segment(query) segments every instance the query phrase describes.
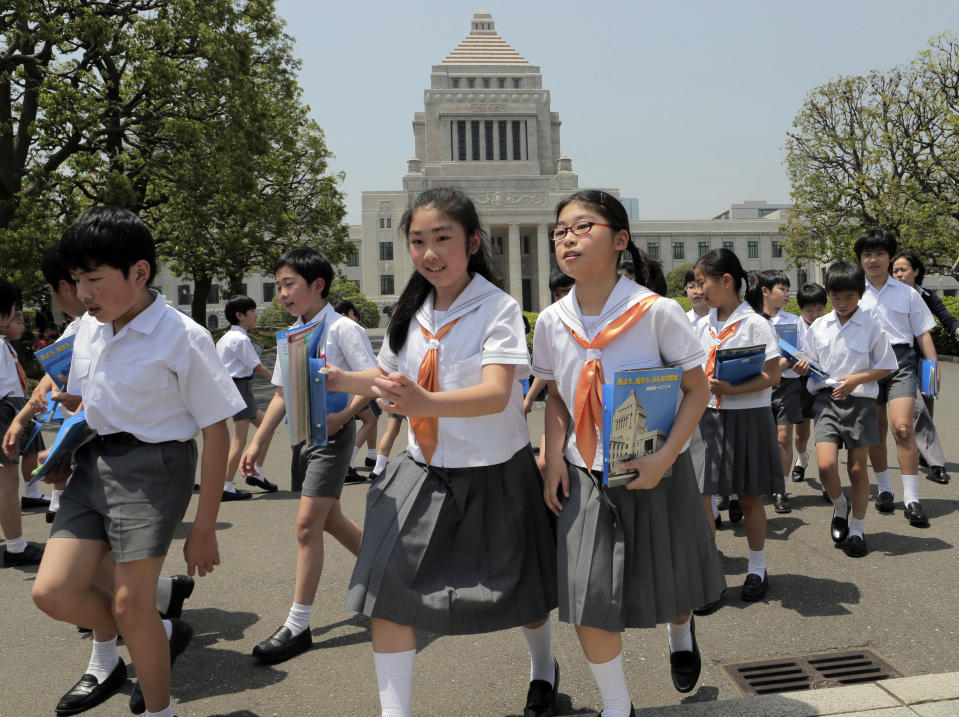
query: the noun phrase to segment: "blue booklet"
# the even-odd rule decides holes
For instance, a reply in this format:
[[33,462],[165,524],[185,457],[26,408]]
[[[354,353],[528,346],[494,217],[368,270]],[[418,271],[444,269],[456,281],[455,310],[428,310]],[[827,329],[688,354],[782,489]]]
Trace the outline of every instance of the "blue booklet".
[[936,359],[922,359],[920,366],[921,390],[924,395],[935,399],[939,399],[938,363]]
[[779,345],[782,356],[792,364],[805,360],[809,363],[809,376],[819,381],[824,381],[830,377],[821,367],[810,359],[808,355],[798,349],[793,345],[787,342],[783,339],[779,339]]
[[62,391],[66,389],[66,379],[69,373],[72,357],[75,334],[63,338],[35,352],[35,356],[49,375],[53,378],[58,388]]
[[739,384],[761,373],[766,360],[765,356],[766,350],[765,345],[753,345],[751,346],[717,350],[713,378],[726,381],[734,385]]
[[96,436],[96,432],[88,426],[85,416],[85,412],[81,410],[63,422],[44,462],[34,470],[28,485],[33,485],[43,478],[66,457],[70,456],[84,444]]
[[794,346],[798,345],[798,326],[795,324],[781,324],[773,326],[776,331],[779,339],[784,340]]
[[669,368],[652,368],[619,371],[614,374],[612,383],[603,386],[603,484],[610,487],[622,486],[637,478],[636,471],[619,471],[619,463],[635,460],[660,449],[665,442],[672,427],[680,398],[681,369]]

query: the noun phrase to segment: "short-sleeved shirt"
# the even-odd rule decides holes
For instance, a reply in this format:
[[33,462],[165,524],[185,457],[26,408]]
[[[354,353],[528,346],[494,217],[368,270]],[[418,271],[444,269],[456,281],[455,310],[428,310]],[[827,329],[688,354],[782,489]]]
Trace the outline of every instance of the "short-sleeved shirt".
[[[780,310],[770,320],[775,330],[775,326],[791,325],[795,325],[797,328],[796,348],[802,350],[804,343],[807,325],[799,316]],[[799,378],[799,376],[791,367],[782,372],[781,378]]]
[[[587,352],[569,333],[569,328],[591,342],[600,331],[639,302],[656,293],[622,276],[614,287],[598,317],[584,317],[579,306],[575,285],[568,295],[545,309],[538,317],[535,328],[533,375],[548,381],[554,381],[571,417],[574,413],[576,390]],[[686,370],[702,365],[706,359],[703,349],[680,305],[674,300],[661,297],[654,301],[644,316],[606,346],[598,357],[602,366],[604,381],[610,381],[616,372],[631,369],[668,367]],[[586,468],[576,442],[575,428],[571,419],[565,454],[570,463]],[[590,470],[602,470],[602,438],[597,427],[597,452]]]
[[255,369],[261,362],[254,348],[246,330],[242,326],[234,325],[216,342],[216,351],[221,361],[232,378],[246,378],[251,376]]
[[706,319],[708,315],[701,316],[696,313],[695,308],[693,308],[686,312],[686,316],[690,323],[693,328],[694,332],[698,333],[700,327],[699,326],[700,322]]
[[209,332],[187,316],[166,304],[163,295],[154,292],[154,301],[114,335],[112,323],[102,323],[91,318],[80,320],[76,334],[67,392],[82,397],[88,424],[102,435],[127,431],[146,443],[193,439],[201,429],[230,417],[245,407],[245,403],[218,357]]
[[936,324],[935,319],[918,292],[911,287],[890,276],[879,291],[867,280],[866,289],[858,307],[871,311],[872,315],[886,333],[891,344],[912,344],[915,338],[933,329]]
[[[863,309],[861,305],[848,319],[845,324],[841,324],[834,311],[819,318],[810,326],[806,334],[805,353],[834,379],[874,369],[896,370],[898,366],[897,359],[886,334],[871,312]],[[857,385],[850,395],[876,399],[878,395],[878,382]],[[817,380],[811,374],[806,388],[812,393],[829,388],[826,384]]]
[[[765,361],[781,357],[777,336],[769,321],[754,311],[748,303],[742,302],[730,315],[725,322],[719,322],[716,309],[711,309],[707,320],[700,324],[700,339],[707,354],[713,345],[718,345],[717,335],[727,326],[739,322],[736,331],[722,344],[721,348],[741,348],[756,345],[766,345]],[[735,395],[723,395],[718,407],[724,410],[733,410],[770,407],[772,388],[768,387],[757,391]],[[711,395],[709,406],[713,408],[717,407],[716,395]]]
[[0,399],[7,396],[16,397],[23,397],[24,393],[19,379],[19,375],[16,368],[17,360],[15,355],[5,337],[0,336]]
[[[423,336],[421,326],[434,335],[447,324],[457,321],[438,344],[438,381],[440,391],[466,388],[482,383],[482,367],[488,365],[513,365],[516,379],[529,374],[529,358],[521,310],[515,300],[477,273],[444,314],[441,325],[434,324],[433,293],[429,295],[411,319],[405,342],[397,355],[385,340],[378,357],[379,368],[389,373],[398,371],[414,381],[418,378],[420,366],[431,342]],[[481,416],[438,418],[438,443],[430,465],[451,468],[489,466],[504,463],[529,442],[529,431],[524,414],[522,386],[514,379],[506,408],[500,413]],[[423,454],[410,428],[408,434],[408,452],[415,461],[423,462]]]

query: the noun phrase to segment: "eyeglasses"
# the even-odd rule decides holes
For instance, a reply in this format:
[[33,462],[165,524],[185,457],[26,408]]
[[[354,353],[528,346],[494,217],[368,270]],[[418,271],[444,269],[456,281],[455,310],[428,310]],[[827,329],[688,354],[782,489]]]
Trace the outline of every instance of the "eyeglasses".
[[589,233],[594,226],[614,228],[609,224],[596,222],[582,221],[570,227],[556,226],[550,233],[550,238],[555,242],[563,240],[569,231],[576,236],[581,236]]

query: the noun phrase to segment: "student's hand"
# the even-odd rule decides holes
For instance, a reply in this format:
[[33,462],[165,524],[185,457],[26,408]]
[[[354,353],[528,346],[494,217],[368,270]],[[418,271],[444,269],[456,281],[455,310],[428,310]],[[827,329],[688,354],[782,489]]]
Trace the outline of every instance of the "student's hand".
[[32,396],[24,408],[27,409],[34,415],[45,412],[47,408],[47,403],[45,395]]
[[524,415],[528,415],[532,410],[533,398],[532,394],[528,393],[526,397],[524,397]]
[[619,465],[619,470],[623,472],[634,471],[638,472],[638,476],[624,486],[629,490],[649,490],[654,488],[659,484],[667,470],[672,465],[662,451],[657,451],[637,460],[625,462]]
[[[71,471],[71,460],[70,456],[63,456],[57,465],[50,469],[40,481],[53,484],[65,481],[70,477]],[[38,466],[45,464],[47,458],[50,452],[49,448],[38,453]]]
[[[568,471],[565,461],[560,458],[559,460],[547,461],[543,472],[544,484],[544,499],[548,508],[557,516],[563,509],[563,498],[568,499],[570,495]],[[562,499],[559,493],[561,487],[562,493]]]
[[717,379],[710,377],[708,380],[708,387],[710,392],[715,395],[722,395],[731,393],[733,385],[726,381]]
[[64,391],[59,391],[55,390],[51,392],[51,399],[55,402],[61,402],[69,411],[76,411],[81,402],[82,398],[81,396],[70,394]]
[[339,431],[352,416],[344,409],[343,411],[329,414],[327,416],[327,435],[331,436]]
[[20,437],[24,429],[24,426],[17,415],[11,422],[6,432],[3,437],[2,446],[3,453],[11,460],[17,460],[19,453],[19,443]]
[[337,391],[342,390],[337,386],[337,382],[342,378],[344,372],[339,368],[330,364],[326,364],[326,389],[332,391]]
[[192,577],[197,571],[201,577],[213,571],[215,566],[220,564],[217,538],[214,530],[199,530],[195,528],[190,532],[183,549],[188,575]]
[[257,476],[256,466],[262,464],[264,450],[255,435],[242,454],[239,465],[239,470],[242,475],[246,477],[253,477]]
[[804,359],[798,362],[792,366],[793,370],[798,374],[802,376],[806,376],[808,374],[810,367],[809,361]]
[[836,379],[841,383],[832,390],[832,397],[836,399],[843,399],[849,396],[859,383],[854,375],[842,377]]
[[435,415],[430,408],[430,393],[400,372],[393,372],[387,375],[374,379],[372,390],[378,398],[378,405],[388,412],[413,417],[419,417]]

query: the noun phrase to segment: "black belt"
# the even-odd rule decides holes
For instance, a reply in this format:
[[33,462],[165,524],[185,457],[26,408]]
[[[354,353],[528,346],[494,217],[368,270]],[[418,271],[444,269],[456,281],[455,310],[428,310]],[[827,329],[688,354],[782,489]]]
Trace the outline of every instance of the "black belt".
[[132,434],[127,432],[119,432],[104,435],[98,434],[94,440],[109,445],[137,446],[145,443]]

